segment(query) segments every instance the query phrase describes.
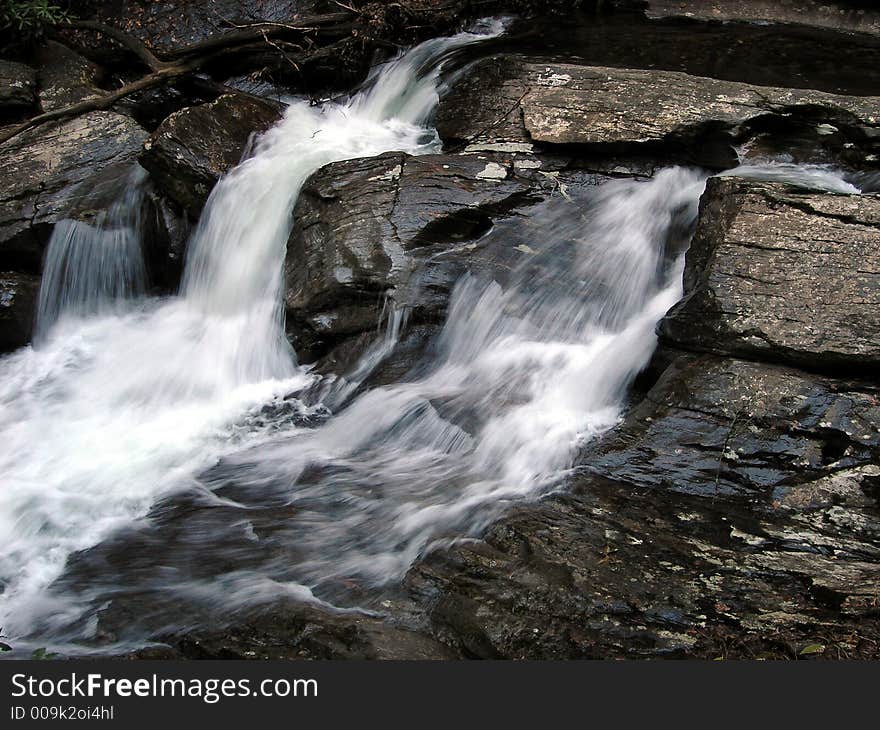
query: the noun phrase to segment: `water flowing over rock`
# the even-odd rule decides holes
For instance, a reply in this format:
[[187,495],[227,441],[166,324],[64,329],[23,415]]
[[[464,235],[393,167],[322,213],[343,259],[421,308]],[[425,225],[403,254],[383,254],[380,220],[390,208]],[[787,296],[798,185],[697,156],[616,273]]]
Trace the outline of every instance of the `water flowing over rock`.
[[665,321],[663,330],[669,341],[683,347],[774,361],[789,361],[812,369],[832,367],[874,369],[880,362],[880,272],[876,263],[880,258],[880,197],[818,193],[793,189],[781,184],[762,183],[734,178],[721,178],[711,181],[702,203],[700,221],[688,256],[685,277],[686,297]]
[[[238,50],[195,77],[97,113],[28,133],[3,146],[0,239],[0,350],[20,348],[0,358],[0,621],[17,657],[43,647],[68,654],[204,658],[415,658],[798,657],[805,645],[827,644],[827,656],[876,657],[880,639],[880,496],[879,275],[878,101],[872,83],[878,44],[866,33],[841,52],[841,73],[829,67],[830,49],[799,55],[801,46],[836,36],[818,28],[652,21],[635,15],[582,17],[583,27],[500,38],[507,21],[487,21],[451,38],[435,38],[379,65],[351,95],[322,101],[290,96],[285,106],[246,92],[280,94],[284,81],[242,75]],[[283,17],[312,3],[211,2],[226,17],[204,24],[206,4],[131,2],[130,28],[155,48],[242,30],[237,21]],[[37,65],[44,107],[86,96],[117,80],[61,49]],[[259,40],[241,53],[287,65],[290,76],[314,77]],[[717,0],[702,9],[716,17],[741,17],[739,0]],[[404,8],[369,4],[377,23],[408,17]],[[773,67],[749,71],[749,47],[766,45],[753,64]],[[246,91],[217,96],[220,79]],[[104,41],[90,60],[119,52]],[[325,55],[340,69],[341,45]],[[790,3],[766,10],[787,19]]]
[[28,272],[40,271],[44,248],[55,223],[63,218],[85,197],[94,193],[93,179],[101,174],[106,186],[116,187],[120,180],[106,174],[110,167],[122,177],[139,152],[147,135],[131,118],[116,113],[98,111],[26,132],[3,145],[0,157],[0,266]]
[[[567,63],[537,63],[518,56],[502,56],[479,62],[445,97],[436,114],[438,130],[446,140],[517,140],[554,145],[606,146],[666,144],[675,146],[681,155],[703,165],[718,168],[733,167],[737,160],[731,145],[747,141],[774,117],[781,119],[803,115],[816,127],[827,123],[843,136],[833,141],[849,156],[876,163],[880,130],[880,98],[843,96],[813,91],[763,87],[666,71],[584,66]],[[823,127],[814,134],[821,141]]]
[[838,382],[785,368],[706,356],[684,356],[676,362],[618,428],[585,450],[571,493],[516,509],[488,531],[483,540],[428,557],[407,576],[410,590],[430,607],[435,633],[470,657],[593,658],[653,656],[721,656],[732,649],[739,656],[793,656],[819,632],[843,643],[853,636],[852,651],[865,652],[879,633],[869,620],[878,596],[877,495],[880,422],[876,384]]
[[219,178],[240,162],[250,143],[257,134],[264,131],[280,119],[283,105],[246,96],[227,94],[210,103],[184,109],[169,116],[146,142],[140,160],[160,189],[181,206],[192,218],[197,218]]

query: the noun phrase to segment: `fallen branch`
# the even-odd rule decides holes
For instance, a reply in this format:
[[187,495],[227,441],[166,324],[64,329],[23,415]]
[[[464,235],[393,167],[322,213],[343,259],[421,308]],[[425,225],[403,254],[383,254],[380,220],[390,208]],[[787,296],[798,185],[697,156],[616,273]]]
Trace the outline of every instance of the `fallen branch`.
[[[306,33],[320,30],[348,34],[355,27],[351,13],[329,13],[325,15],[301,18],[301,24],[257,23],[240,26],[234,32],[225,32],[163,55],[175,60],[163,60],[136,37],[118,28],[95,21],[71,21],[58,26],[59,30],[89,30],[105,35],[119,43],[150,69],[151,73],[106,94],[35,116],[9,129],[0,136],[0,145],[5,143],[24,132],[50,122],[94,111],[105,110],[127,96],[153,88],[194,72],[226,55],[252,50],[255,43],[265,44],[282,53],[293,68],[299,70],[299,64],[284,51],[278,43],[292,34],[302,36]],[[343,21],[349,21],[347,25],[338,25]]]
[[75,104],[38,115],[12,128],[0,136],[0,145],[5,143],[24,132],[50,122],[94,111],[105,110],[125,97],[138,92],[147,90],[168,82],[173,79],[190,73],[196,69],[198,64],[184,63],[179,65],[166,66],[152,73],[102,96],[75,103]]

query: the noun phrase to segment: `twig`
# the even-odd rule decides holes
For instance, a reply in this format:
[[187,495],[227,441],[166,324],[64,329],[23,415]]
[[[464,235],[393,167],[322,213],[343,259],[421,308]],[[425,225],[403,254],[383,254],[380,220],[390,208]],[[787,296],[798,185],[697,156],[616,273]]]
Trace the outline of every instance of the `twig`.
[[733,434],[734,429],[739,418],[743,411],[744,406],[741,406],[735,414],[726,435],[719,457],[716,472],[714,486],[714,497],[717,497],[720,483],[720,474],[725,454],[727,451],[729,443]]

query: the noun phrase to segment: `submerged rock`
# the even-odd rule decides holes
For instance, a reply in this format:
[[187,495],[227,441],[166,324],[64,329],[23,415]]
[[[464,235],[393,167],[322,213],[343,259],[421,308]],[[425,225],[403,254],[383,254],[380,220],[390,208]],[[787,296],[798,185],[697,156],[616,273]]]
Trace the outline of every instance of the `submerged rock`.
[[240,162],[253,136],[265,131],[280,119],[284,105],[243,95],[227,94],[210,103],[186,108],[169,116],[145,143],[140,162],[150,173],[157,186],[194,218],[198,217],[211,191],[221,176]]
[[733,178],[711,179],[702,201],[698,227],[688,255],[685,277],[686,297],[663,323],[663,333],[669,341],[684,348],[800,364],[809,368],[876,368],[880,360],[880,271],[874,263],[880,259],[880,197],[873,195],[838,195],[807,192],[776,184],[752,182]]
[[66,215],[84,196],[93,194],[93,180],[107,168],[122,169],[134,161],[147,135],[131,118],[113,112],[95,111],[63,122],[46,125],[19,135],[3,145],[0,159],[0,264],[3,268],[37,273],[41,267],[43,251],[55,223]]
[[15,272],[0,272],[0,353],[11,351],[30,342],[35,319],[40,283],[39,277]]
[[765,87],[701,77],[676,72],[576,65],[568,63],[537,63],[516,55],[499,56],[476,64],[452,89],[438,107],[437,125],[442,137],[449,140],[526,141],[548,145],[582,145],[597,151],[599,146],[617,150],[623,145],[671,145],[682,158],[714,168],[734,167],[737,160],[731,145],[744,142],[762,130],[774,118],[786,125],[801,114],[814,123],[831,122],[842,135],[836,142],[840,151],[864,161],[877,161],[877,141],[880,137],[879,98],[846,96],[815,91]]

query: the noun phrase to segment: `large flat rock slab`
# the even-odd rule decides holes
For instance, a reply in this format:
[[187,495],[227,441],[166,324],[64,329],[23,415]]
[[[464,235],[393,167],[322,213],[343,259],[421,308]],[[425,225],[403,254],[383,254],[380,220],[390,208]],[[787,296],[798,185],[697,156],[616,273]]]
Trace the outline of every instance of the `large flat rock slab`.
[[684,301],[673,309],[661,327],[666,339],[685,348],[800,364],[811,369],[837,367],[875,368],[880,361],[880,195],[839,195],[805,192],[778,184],[751,182],[734,178],[712,178],[702,200],[698,226],[687,259]]
[[611,145],[659,143],[705,136],[727,135],[731,141],[750,136],[748,127],[769,116],[787,117],[799,110],[819,123],[824,119],[835,122],[835,130],[844,134],[844,144],[863,148],[865,160],[873,155],[880,130],[880,97],[844,96],[815,91],[756,86],[669,71],[626,69],[558,63],[538,63],[510,54],[480,62],[453,87],[440,104],[436,122],[443,139],[522,140],[555,145]]

